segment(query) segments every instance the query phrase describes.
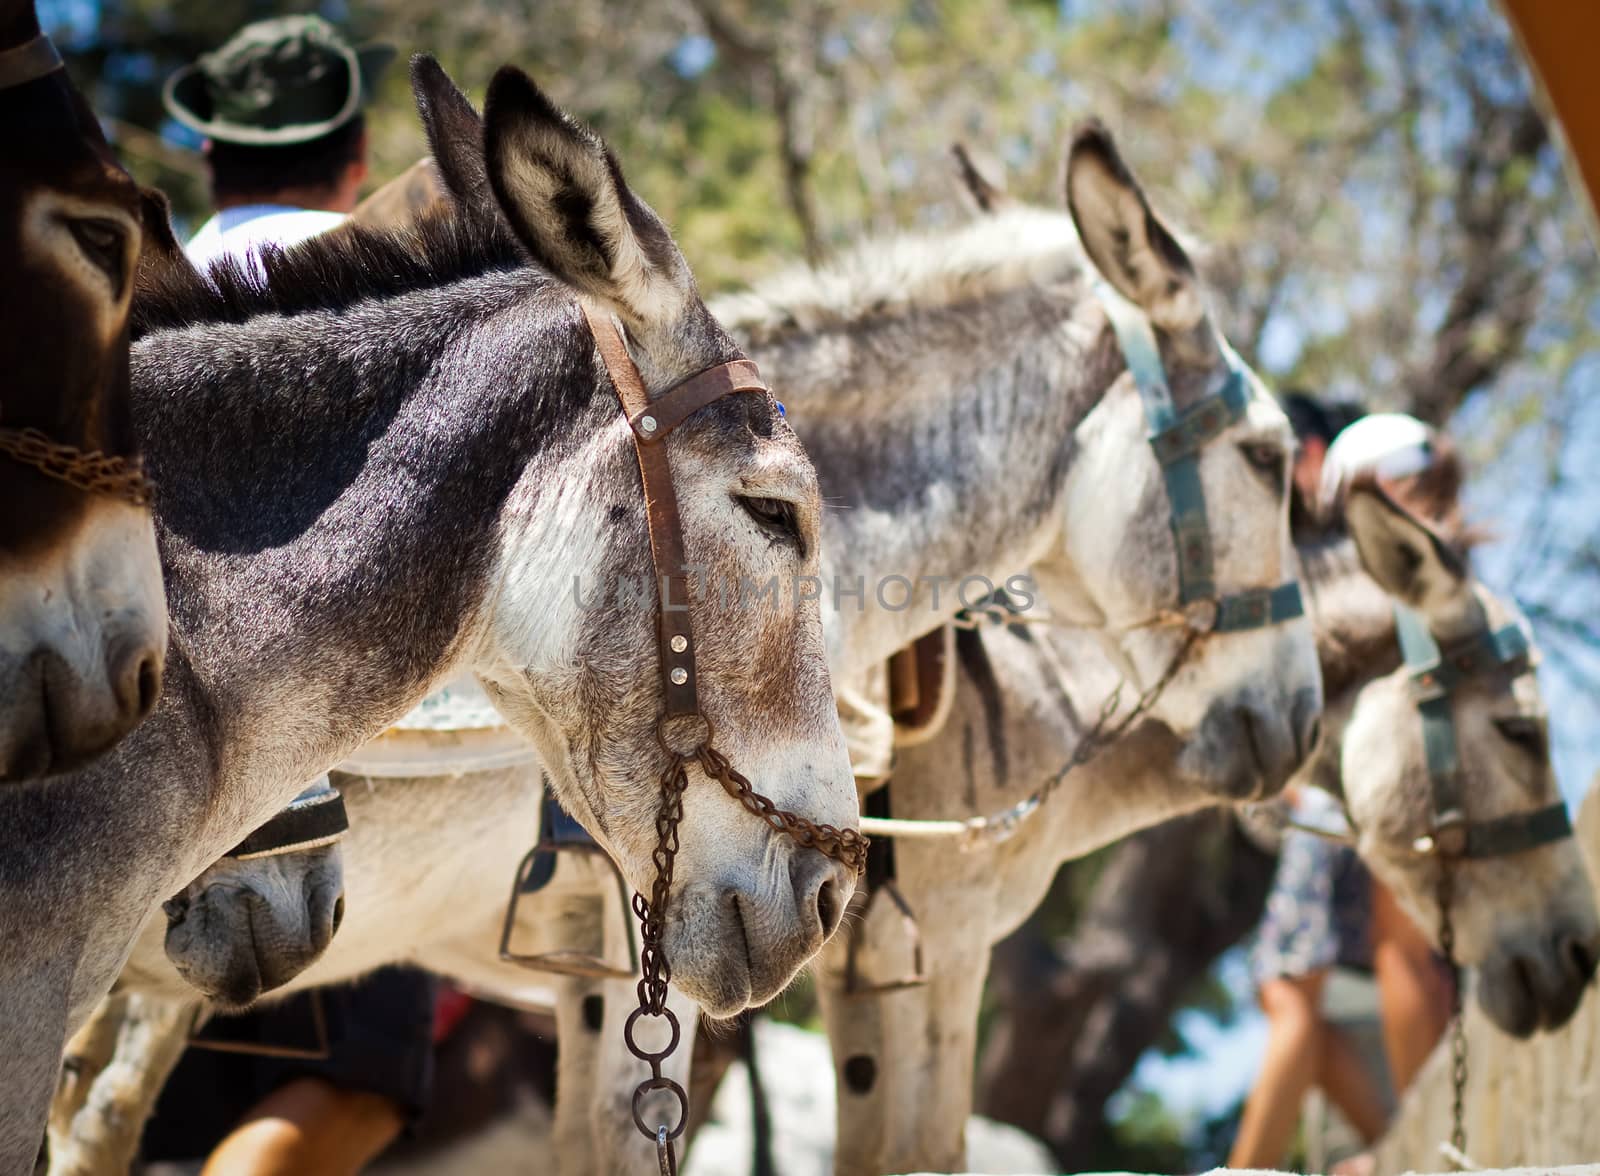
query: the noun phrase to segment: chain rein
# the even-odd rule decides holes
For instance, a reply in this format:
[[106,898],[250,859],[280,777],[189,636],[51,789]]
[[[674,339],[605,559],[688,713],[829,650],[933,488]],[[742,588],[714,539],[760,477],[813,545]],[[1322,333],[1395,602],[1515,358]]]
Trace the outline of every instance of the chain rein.
[[[699,708],[692,628],[687,608],[685,565],[681,528],[669,461],[663,442],[670,430],[704,406],[738,392],[770,393],[753,364],[744,359],[721,364],[689,378],[651,402],[614,320],[584,303],[582,310],[633,434],[645,497],[652,560],[662,595],[658,618],[659,649],[666,705],[656,735],[669,760],[659,779],[660,801],[656,819],[657,842],[652,857],[655,873],[649,899],[636,892],[631,905],[641,927],[641,974],[636,987],[638,1004],[625,1023],[624,1040],[629,1052],[650,1066],[650,1076],[639,1083],[632,1097],[632,1117],[640,1133],[655,1142],[661,1176],[676,1176],[675,1142],[688,1126],[688,1093],[661,1069],[680,1043],[681,1026],[666,1002],[672,973],[663,945],[689,767],[692,763],[771,829],[860,873],[866,867],[867,841],[858,831],[819,823],[782,808],[755,788],[714,745],[714,729]],[[641,1104],[649,1093],[668,1091],[679,1105],[676,1123],[648,1123]],[[664,1019],[669,1037],[663,1048],[647,1049],[636,1040],[636,1027],[642,1018]],[[704,730],[686,751],[672,740],[671,726],[679,721],[698,723]]]
[[1455,883],[1455,859],[1444,855],[1439,862],[1440,870],[1437,893],[1439,909],[1439,943],[1449,971],[1452,985],[1450,1023],[1450,1074],[1452,1089],[1452,1129],[1450,1144],[1455,1154],[1451,1158],[1458,1166],[1466,1159],[1465,1092],[1468,1080],[1468,1046],[1464,1025],[1462,983],[1462,969],[1455,952],[1455,932],[1452,913]]

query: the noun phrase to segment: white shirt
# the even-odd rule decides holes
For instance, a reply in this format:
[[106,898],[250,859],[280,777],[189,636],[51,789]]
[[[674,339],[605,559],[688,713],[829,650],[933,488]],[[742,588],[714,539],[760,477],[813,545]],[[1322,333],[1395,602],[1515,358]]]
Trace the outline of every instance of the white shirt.
[[256,204],[229,208],[219,212],[203,224],[185,247],[185,254],[203,273],[212,261],[223,256],[232,256],[251,265],[258,277],[266,277],[260,259],[260,246],[268,244],[287,247],[340,225],[346,218],[345,214],[272,204]]

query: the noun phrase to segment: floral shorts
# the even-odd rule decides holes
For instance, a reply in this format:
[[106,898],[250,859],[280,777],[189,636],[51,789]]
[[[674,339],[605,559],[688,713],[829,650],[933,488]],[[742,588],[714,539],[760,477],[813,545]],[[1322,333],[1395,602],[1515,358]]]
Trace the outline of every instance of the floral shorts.
[[1272,978],[1302,976],[1336,966],[1370,971],[1371,879],[1354,850],[1293,829],[1284,835],[1277,869],[1250,955],[1251,975],[1257,984]]

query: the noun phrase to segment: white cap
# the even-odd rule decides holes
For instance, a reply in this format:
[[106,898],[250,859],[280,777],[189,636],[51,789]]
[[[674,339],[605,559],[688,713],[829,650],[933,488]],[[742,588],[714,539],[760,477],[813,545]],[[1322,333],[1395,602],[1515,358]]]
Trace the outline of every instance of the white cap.
[[1371,473],[1383,479],[1401,478],[1426,470],[1434,461],[1436,432],[1432,427],[1412,416],[1395,412],[1364,416],[1351,423],[1337,435],[1324,456],[1319,494],[1320,504],[1325,510],[1334,507],[1345,484],[1358,474]]

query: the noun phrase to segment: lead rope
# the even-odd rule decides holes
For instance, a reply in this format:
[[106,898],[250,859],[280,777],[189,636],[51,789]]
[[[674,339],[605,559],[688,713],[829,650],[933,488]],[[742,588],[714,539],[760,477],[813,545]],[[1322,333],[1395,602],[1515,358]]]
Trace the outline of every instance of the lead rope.
[[[663,729],[658,728],[658,737],[671,758],[660,779],[661,802],[656,821],[658,841],[652,856],[656,871],[649,901],[636,892],[631,905],[641,924],[641,975],[636,988],[639,1004],[623,1026],[627,1050],[650,1066],[651,1074],[636,1087],[631,1104],[635,1127],[656,1145],[660,1176],[677,1176],[675,1144],[687,1126],[689,1115],[688,1096],[681,1086],[661,1073],[662,1063],[677,1049],[682,1027],[666,1003],[672,971],[661,944],[678,846],[678,827],[683,815],[682,799],[688,785],[687,765],[692,761],[770,828],[861,873],[865,869],[867,841],[859,832],[817,823],[783,809],[753,789],[748,779],[733,768],[729,760],[713,747],[710,723],[700,716],[707,728],[703,742],[687,754],[668,748]],[[676,1125],[660,1122],[653,1127],[644,1121],[641,1099],[655,1091],[670,1091],[679,1104]],[[664,1018],[671,1034],[665,1048],[653,1051],[640,1047],[633,1032],[640,1017]]]
[[1468,1079],[1468,1046],[1464,1028],[1462,982],[1462,969],[1456,957],[1452,909],[1455,880],[1455,863],[1449,857],[1441,858],[1438,891],[1440,914],[1439,933],[1440,947],[1449,969],[1452,983],[1450,1033],[1450,1055],[1452,1094],[1452,1131],[1449,1144],[1440,1149],[1455,1170],[1469,1170],[1477,1168],[1466,1154],[1465,1109],[1465,1090]]

